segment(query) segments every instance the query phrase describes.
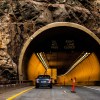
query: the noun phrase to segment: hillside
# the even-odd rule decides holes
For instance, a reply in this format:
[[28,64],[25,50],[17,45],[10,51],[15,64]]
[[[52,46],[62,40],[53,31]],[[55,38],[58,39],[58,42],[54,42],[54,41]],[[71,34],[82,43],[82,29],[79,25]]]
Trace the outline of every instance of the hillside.
[[[3,73],[5,76],[5,70],[7,69],[9,77],[10,73],[17,73],[18,59],[20,54],[21,48],[22,50],[23,45],[28,38],[37,30],[42,27],[50,23],[57,22],[72,22],[77,23],[86,27],[96,34],[100,39],[100,0],[0,0],[0,66],[1,80],[3,76]],[[8,79],[7,74],[5,78],[6,79]]]

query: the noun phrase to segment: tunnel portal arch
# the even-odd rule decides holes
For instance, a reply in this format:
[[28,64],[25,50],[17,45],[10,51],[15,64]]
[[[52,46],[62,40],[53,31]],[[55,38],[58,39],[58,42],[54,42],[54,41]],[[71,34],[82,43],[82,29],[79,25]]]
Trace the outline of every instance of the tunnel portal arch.
[[23,46],[23,47],[20,54],[19,61],[18,70],[19,76],[19,80],[23,80],[23,74],[24,74],[26,73],[22,70],[24,69],[23,66],[23,58],[25,54],[26,50],[32,41],[40,34],[50,29],[52,30],[52,28],[63,27],[67,27],[65,28],[71,27],[69,28],[80,30],[87,34],[96,42],[99,47],[100,45],[100,39],[92,32],[88,29],[81,25],[75,23],[67,22],[54,22],[56,23],[52,23],[47,25],[43,27],[38,30],[31,36],[30,37]]

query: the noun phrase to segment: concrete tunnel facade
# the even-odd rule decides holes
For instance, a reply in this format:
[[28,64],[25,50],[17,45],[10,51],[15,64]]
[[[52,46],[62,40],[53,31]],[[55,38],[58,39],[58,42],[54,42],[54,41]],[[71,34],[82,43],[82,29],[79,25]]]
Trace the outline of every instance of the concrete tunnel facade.
[[[93,82],[98,81],[100,81],[100,52],[99,54],[100,46],[100,40],[96,35],[86,28],[80,25],[75,23],[65,22],[54,22],[56,23],[52,23],[45,26],[36,31],[26,42],[24,45],[19,58],[19,67],[18,65],[19,80],[33,80],[40,74],[41,74],[45,73],[46,70],[34,52],[41,52],[44,50],[48,50],[47,51],[51,48],[45,47],[47,48],[43,47],[45,49],[41,49],[43,45],[45,43],[47,46],[48,44],[48,43],[46,44],[46,41],[44,41],[42,45],[40,42],[41,42],[45,39],[44,38],[42,39],[43,36],[46,36],[46,34],[48,34],[47,36],[55,37],[55,38],[58,37],[63,39],[65,37],[69,37],[66,39],[77,39],[74,41],[78,40],[77,41],[76,45],[77,44],[76,48],[73,49],[76,50],[81,50],[86,51],[91,53],[87,58],[80,63],[76,65],[74,69],[63,75],[56,77],[56,74],[52,77],[58,80],[57,81],[58,83],[63,85],[66,84],[71,84],[71,78],[76,77],[77,81],[77,83],[81,83],[84,82],[84,84],[89,84],[89,81]],[[48,69],[46,73],[47,74],[49,74],[51,73],[51,69]],[[55,69],[54,68],[54,73],[57,73]],[[40,47],[40,49],[39,51],[37,48]],[[37,41],[40,41],[38,44]],[[62,48],[61,50],[63,51]],[[64,35],[65,34],[67,35]],[[65,36],[62,36],[63,35]],[[61,36],[63,37],[60,37]],[[39,38],[40,37],[42,38]],[[35,51],[36,50],[38,51]]]

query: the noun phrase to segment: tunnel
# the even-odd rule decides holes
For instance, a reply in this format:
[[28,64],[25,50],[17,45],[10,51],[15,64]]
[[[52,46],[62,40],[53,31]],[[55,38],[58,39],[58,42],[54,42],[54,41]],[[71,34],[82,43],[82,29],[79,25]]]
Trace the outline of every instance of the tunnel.
[[77,81],[77,84],[93,84],[99,81],[100,81],[100,39],[92,32],[88,29],[81,25],[75,23],[67,22],[56,22],[47,25],[41,28],[34,33],[33,34],[26,42],[23,46],[21,53],[20,53],[18,70],[20,80],[32,80],[34,81],[37,76],[41,74],[49,74],[52,78],[53,79],[57,81],[57,83],[64,85],[65,84],[71,84],[71,78],[75,77]]

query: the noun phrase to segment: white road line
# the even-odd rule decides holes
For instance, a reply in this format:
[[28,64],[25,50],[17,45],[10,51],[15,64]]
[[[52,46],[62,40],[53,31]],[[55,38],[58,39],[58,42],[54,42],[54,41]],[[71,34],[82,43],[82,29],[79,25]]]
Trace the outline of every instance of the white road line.
[[91,89],[100,91],[100,86],[98,90],[96,86],[96,88],[86,86],[82,86],[90,89]]

